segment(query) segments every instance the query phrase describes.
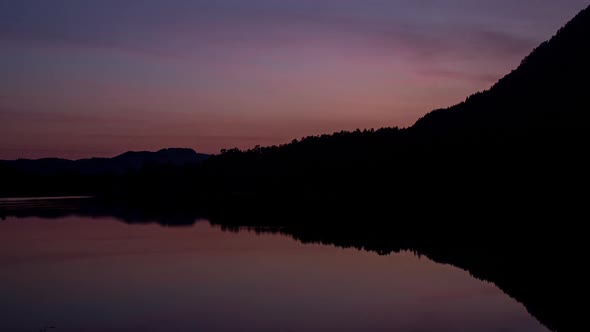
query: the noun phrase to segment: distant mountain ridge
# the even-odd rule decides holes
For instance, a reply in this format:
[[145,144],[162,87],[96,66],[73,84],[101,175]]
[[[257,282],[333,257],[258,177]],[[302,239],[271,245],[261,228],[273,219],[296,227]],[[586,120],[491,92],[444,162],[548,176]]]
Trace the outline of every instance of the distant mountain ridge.
[[124,174],[131,171],[139,170],[148,165],[164,165],[173,166],[194,165],[199,164],[209,157],[207,154],[198,153],[191,149],[187,148],[169,148],[153,152],[143,151],[139,152],[129,151],[112,158],[92,158],[76,160],[72,160],[56,158],[46,158],[34,160],[26,159],[21,159],[9,161],[5,161],[0,160],[0,164],[17,170],[23,172],[44,175],[54,175],[60,173],[76,173],[84,175],[111,174]]

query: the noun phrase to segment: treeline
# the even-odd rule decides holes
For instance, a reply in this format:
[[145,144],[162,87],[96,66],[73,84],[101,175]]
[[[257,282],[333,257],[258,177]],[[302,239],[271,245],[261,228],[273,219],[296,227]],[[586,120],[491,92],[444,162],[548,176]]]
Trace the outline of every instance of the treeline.
[[518,68],[502,79],[489,90],[473,95],[459,105],[429,113],[408,129],[390,128],[338,132],[331,135],[311,136],[279,146],[257,147],[243,151],[236,149],[225,150],[197,166],[149,165],[122,175],[106,174],[91,176],[69,173],[58,174],[52,177],[23,173],[16,170],[2,170],[0,195],[52,193],[57,194],[91,194],[129,200],[178,201],[206,205],[241,204],[244,208],[274,209],[304,205],[331,206],[342,208],[356,204],[371,205],[391,204],[399,211],[415,215],[441,212],[514,210],[527,211],[548,209],[568,211],[581,210],[587,197],[585,188],[590,184],[589,164],[586,155],[590,141],[590,99],[588,95],[590,71],[590,9],[585,9],[554,37],[531,53]]

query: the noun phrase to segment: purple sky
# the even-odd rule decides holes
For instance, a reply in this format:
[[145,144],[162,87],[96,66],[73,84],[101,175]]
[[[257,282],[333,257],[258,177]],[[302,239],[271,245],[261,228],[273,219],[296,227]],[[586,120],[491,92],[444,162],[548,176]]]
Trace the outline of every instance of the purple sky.
[[445,1],[421,0],[157,0],[0,0],[0,159],[31,158],[54,156],[72,158],[115,155],[128,150],[154,150],[165,147],[190,147],[201,152],[215,153],[224,148],[284,143],[302,136],[348,129],[411,125],[418,117],[435,108],[449,106],[462,100],[469,94],[488,87],[519,64],[520,60],[588,4],[588,0],[451,0]]

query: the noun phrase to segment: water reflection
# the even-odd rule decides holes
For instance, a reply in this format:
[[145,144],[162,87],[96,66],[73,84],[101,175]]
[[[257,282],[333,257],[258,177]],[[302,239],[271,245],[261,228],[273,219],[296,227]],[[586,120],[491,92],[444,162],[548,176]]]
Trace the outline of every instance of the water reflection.
[[493,284],[475,279],[463,270],[434,262],[406,251],[383,256],[371,252],[317,244],[304,244],[280,233],[227,232],[204,221],[195,223],[192,227],[172,228],[152,224],[130,225],[111,217],[63,216],[50,219],[29,216],[18,218],[9,215],[0,227],[0,331],[38,331],[54,325],[54,331],[415,331],[547,331],[523,306],[505,294]]

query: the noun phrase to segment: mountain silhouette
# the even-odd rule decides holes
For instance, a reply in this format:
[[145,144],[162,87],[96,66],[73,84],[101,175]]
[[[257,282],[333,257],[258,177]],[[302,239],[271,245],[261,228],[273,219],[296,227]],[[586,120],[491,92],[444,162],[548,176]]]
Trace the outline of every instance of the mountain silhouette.
[[24,172],[47,175],[52,175],[67,172],[89,175],[112,173],[121,175],[131,171],[136,171],[149,164],[164,165],[174,165],[178,166],[187,165],[195,165],[200,163],[207,159],[208,155],[198,153],[191,149],[183,148],[171,148],[160,150],[156,152],[134,152],[130,151],[112,158],[95,158],[75,160],[53,158],[37,159],[39,160],[20,159],[13,161],[0,161],[4,166],[13,168]]
[[[131,191],[133,187],[144,187],[153,184],[162,173],[179,174],[185,174],[181,170],[194,168],[207,160],[209,155],[198,153],[191,149],[177,148],[171,148],[153,152],[127,152],[113,158],[96,158],[73,160],[50,158],[35,160],[22,159],[10,161],[0,161],[0,197],[87,195],[100,195],[108,192],[113,193],[121,190],[123,186],[127,185]],[[132,183],[132,179],[138,179],[138,183]],[[154,176],[146,174],[152,174],[156,171],[158,175]]]
[[[568,23],[552,38],[538,47],[513,71],[488,90],[471,96],[463,103],[429,113],[408,128],[383,128],[305,137],[280,146],[256,147],[248,150],[228,149],[207,158],[194,156],[195,164],[180,166],[169,161],[176,159],[161,152],[157,153],[166,163],[157,167],[145,167],[131,176],[97,177],[95,172],[106,169],[121,176],[121,169],[137,169],[147,159],[135,154],[125,154],[107,161],[94,159],[72,162],[60,160],[16,161],[16,173],[0,163],[6,185],[0,189],[0,195],[27,195],[40,192],[47,194],[97,194],[125,199],[175,200],[181,197],[187,201],[207,205],[222,205],[247,199],[267,202],[267,206],[300,206],[305,204],[341,207],[365,204],[374,205],[395,203],[395,208],[407,215],[462,212],[466,215],[517,208],[524,214],[534,211],[541,213],[540,207],[561,211],[574,211],[582,207],[588,197],[575,194],[590,184],[589,164],[585,155],[590,139],[590,100],[587,96],[590,71],[590,6]],[[50,178],[56,171],[77,169],[72,165],[81,165],[75,175],[57,171],[59,179]],[[30,177],[41,172],[42,177]]]
[[588,86],[588,78],[590,74],[590,7],[587,7],[555,34],[549,41],[543,43],[524,59],[519,67],[503,78],[489,90],[472,95],[464,102],[449,108],[433,111],[417,121],[413,128],[422,131],[442,131],[499,129],[510,130],[528,128],[570,128],[575,129],[588,128],[589,111]]

